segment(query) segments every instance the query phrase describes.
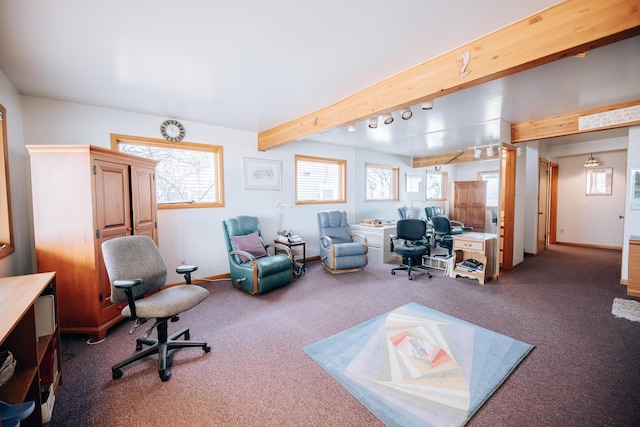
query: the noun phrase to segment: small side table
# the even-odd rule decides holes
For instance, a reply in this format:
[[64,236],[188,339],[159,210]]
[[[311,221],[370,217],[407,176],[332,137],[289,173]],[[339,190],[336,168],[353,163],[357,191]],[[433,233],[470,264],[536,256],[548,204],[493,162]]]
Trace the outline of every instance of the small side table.
[[[284,245],[290,248],[293,253],[293,248],[298,246],[302,246],[302,257],[300,261],[305,269],[306,267],[306,243],[305,241],[295,242],[284,242],[276,240],[274,240],[275,243],[279,243]],[[295,259],[295,252],[294,254],[294,261]],[[277,247],[276,250],[277,252]]]

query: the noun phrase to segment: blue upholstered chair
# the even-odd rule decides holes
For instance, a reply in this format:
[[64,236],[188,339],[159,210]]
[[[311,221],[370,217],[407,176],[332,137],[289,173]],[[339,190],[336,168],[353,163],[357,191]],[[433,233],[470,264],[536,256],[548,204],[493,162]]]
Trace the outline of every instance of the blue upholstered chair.
[[323,267],[328,271],[332,273],[339,273],[360,270],[368,264],[368,244],[367,239],[363,236],[351,233],[348,222],[346,212],[338,210],[330,210],[317,213],[320,252],[320,256]]
[[404,206],[401,207],[397,209],[398,213],[400,219],[407,219],[411,217],[410,211],[408,207]]
[[[122,376],[121,368],[153,354],[158,354],[158,372],[162,381],[169,381],[171,373],[167,366],[167,356],[168,350],[187,347],[201,347],[206,354],[211,350],[206,342],[190,341],[190,330],[186,328],[168,336],[168,322],[179,320],[178,314],[194,307],[208,297],[209,292],[202,287],[191,284],[191,273],[197,270],[197,266],[181,266],[176,269],[177,273],[184,275],[186,284],[173,286],[165,288],[167,273],[165,262],[156,244],[149,236],[135,235],[110,239],[102,242],[102,251],[105,265],[111,284],[111,301],[115,303],[128,302],[121,312],[122,316],[137,320],[128,332],[132,333],[148,319],[155,318],[155,322],[147,330],[143,337],[136,340],[136,352],[130,357],[112,367],[112,378],[117,379]],[[157,328],[157,340],[147,338]],[[143,351],[143,345],[149,346]],[[178,340],[182,335],[185,340]]]
[[[290,248],[280,243],[265,244],[262,238],[258,218],[250,216],[238,216],[224,220],[222,223],[228,255],[231,279],[234,286],[253,294],[261,294],[288,284],[292,281],[293,273],[293,257]],[[276,248],[284,253],[275,253]]]

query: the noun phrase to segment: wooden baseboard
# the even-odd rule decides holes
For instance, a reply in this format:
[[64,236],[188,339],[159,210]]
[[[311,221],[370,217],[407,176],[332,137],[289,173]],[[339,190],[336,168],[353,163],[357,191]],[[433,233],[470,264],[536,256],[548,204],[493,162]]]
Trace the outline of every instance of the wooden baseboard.
[[566,242],[556,242],[555,244],[559,245],[570,246],[579,247],[594,248],[605,249],[622,251],[622,247],[620,246],[610,246],[604,245],[586,244],[578,243]]

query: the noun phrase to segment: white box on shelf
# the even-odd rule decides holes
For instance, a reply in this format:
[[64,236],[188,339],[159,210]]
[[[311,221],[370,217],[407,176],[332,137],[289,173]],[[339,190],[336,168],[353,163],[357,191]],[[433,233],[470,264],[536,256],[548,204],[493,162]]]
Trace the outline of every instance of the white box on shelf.
[[55,396],[53,390],[53,385],[49,385],[49,394],[47,400],[41,404],[42,424],[50,422],[55,402]]
[[46,335],[50,335],[54,334],[56,321],[55,316],[55,303],[53,295],[43,295],[38,298],[35,303],[36,325],[36,334],[38,338]]

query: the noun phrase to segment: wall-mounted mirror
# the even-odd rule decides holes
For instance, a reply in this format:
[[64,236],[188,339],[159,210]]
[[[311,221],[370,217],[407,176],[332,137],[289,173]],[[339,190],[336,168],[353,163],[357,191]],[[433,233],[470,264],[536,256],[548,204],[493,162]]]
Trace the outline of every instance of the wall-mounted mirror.
[[13,232],[11,214],[11,204],[9,178],[8,155],[7,128],[6,121],[6,109],[0,104],[0,258],[3,258],[14,252],[13,239]]

